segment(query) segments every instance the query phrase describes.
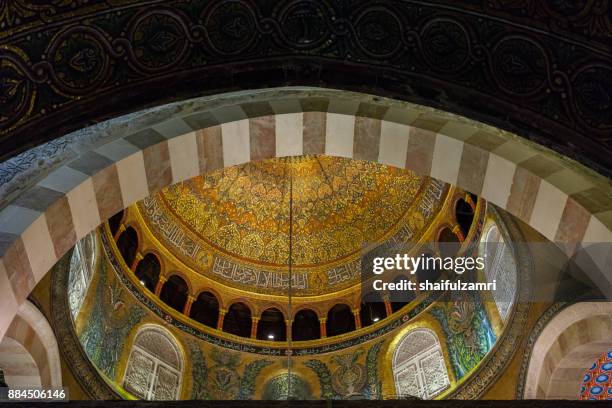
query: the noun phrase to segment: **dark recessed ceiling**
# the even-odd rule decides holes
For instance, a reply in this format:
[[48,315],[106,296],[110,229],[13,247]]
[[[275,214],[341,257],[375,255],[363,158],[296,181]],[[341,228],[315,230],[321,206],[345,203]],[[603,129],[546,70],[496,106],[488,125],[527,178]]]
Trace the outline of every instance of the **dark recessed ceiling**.
[[612,167],[612,4],[588,0],[569,2],[546,2],[535,0],[456,1],[389,1],[382,4],[367,0],[317,1],[108,1],[69,2],[56,0],[48,2],[3,2],[0,7],[0,158],[5,159],[30,147],[106,118],[181,99],[235,90],[290,85],[312,85],[359,91],[430,105],[517,132],[610,176]]

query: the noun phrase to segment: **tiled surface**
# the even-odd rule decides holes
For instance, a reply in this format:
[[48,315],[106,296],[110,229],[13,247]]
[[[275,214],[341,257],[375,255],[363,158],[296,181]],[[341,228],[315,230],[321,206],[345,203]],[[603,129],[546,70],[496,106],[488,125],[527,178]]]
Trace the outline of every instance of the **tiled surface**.
[[599,357],[583,374],[583,379],[580,391],[580,399],[587,400],[612,400],[612,349]]
[[125,206],[128,206],[148,196],[149,196],[148,186],[143,154],[140,151],[123,159],[116,164],[122,196],[122,200]]
[[225,166],[227,167],[248,162],[250,159],[250,149],[249,120],[241,120],[222,124],[221,129],[223,152],[223,161]]
[[276,116],[276,128],[275,147],[277,157],[294,156],[298,156],[303,154],[303,113],[290,113],[288,114],[281,114]]
[[[12,284],[0,287],[6,292],[7,308],[11,308],[10,298],[22,301],[54,261],[49,258],[52,248],[56,259],[82,237],[118,210],[168,185],[208,171],[270,157],[309,154],[325,154],[374,161],[405,168],[455,184],[480,195],[526,222],[552,241],[612,241],[612,190],[610,182],[578,170],[555,156],[499,131],[430,109],[378,103],[371,100],[319,97],[310,92],[307,96],[220,107],[205,111],[193,111],[94,147],[67,163],[61,163],[34,187],[27,189],[0,211],[0,252],[6,271],[4,278]],[[52,247],[38,241],[48,235],[52,242]],[[607,265],[607,259],[596,259],[598,265]],[[1,336],[7,325],[0,325]],[[40,254],[33,249],[40,246]]]
[[175,183],[192,178],[201,173],[200,172],[197,143],[194,131],[174,138],[168,141],[168,146],[171,164],[173,179],[173,183]]
[[433,177],[451,184],[456,185],[463,151],[463,143],[453,138],[441,134],[437,134],[435,142],[431,169],[430,174]]
[[333,156],[344,157],[350,158],[353,154],[353,149],[355,125],[356,117],[348,115],[331,113],[333,114],[327,114],[325,140],[325,154]]
[[544,180],[542,180],[536,198],[534,206],[530,219],[530,225],[550,240],[554,241],[558,228],[567,200],[567,195],[557,188]]
[[406,163],[406,158],[408,146],[410,127],[402,124],[386,121],[382,121],[378,162],[392,166],[403,168]]
[[492,153],[489,156],[481,194],[483,198],[503,208],[506,208],[511,191],[513,181],[516,168],[515,164],[502,157]]

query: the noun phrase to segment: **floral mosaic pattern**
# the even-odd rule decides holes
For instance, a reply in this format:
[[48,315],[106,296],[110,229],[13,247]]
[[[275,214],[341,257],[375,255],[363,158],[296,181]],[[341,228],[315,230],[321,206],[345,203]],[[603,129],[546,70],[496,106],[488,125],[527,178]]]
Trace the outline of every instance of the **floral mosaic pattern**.
[[600,357],[586,372],[584,376],[580,392],[580,399],[585,400],[612,400],[612,350],[611,350]]
[[439,320],[447,337],[446,341],[455,375],[459,379],[469,373],[484,357],[492,348],[496,341],[496,337],[491,326],[487,315],[477,296],[468,292],[456,292],[451,297],[450,301],[433,308],[431,313]]

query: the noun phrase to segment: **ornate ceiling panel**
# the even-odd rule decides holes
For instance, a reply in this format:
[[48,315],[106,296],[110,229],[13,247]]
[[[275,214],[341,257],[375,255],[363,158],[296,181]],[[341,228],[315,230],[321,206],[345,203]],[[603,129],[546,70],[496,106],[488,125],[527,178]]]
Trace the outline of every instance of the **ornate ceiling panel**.
[[21,0],[0,2],[0,148],[3,158],[99,120],[179,99],[234,90],[290,85],[312,85],[362,91],[430,105],[461,114],[519,133],[610,175],[612,146],[609,135],[612,129],[611,7],[608,1],[543,2],[534,0],[452,1],[421,2],[396,0],[380,4],[367,1],[164,1],[76,1],[27,2]]
[[194,270],[233,286],[270,293],[284,293],[288,283],[289,243],[292,242],[293,285],[297,293],[304,295],[336,291],[356,284],[359,279],[362,250],[398,241],[412,247],[432,224],[446,198],[448,190],[444,183],[403,170],[371,162],[324,156],[301,156],[248,163],[209,173],[166,188],[136,205],[147,229],[152,232],[164,247]]
[[[395,232],[415,202],[420,203],[419,193],[425,178],[414,174],[374,163],[327,157],[307,157],[287,160],[276,160],[252,163],[199,177],[187,182],[164,189],[160,195],[167,209],[171,211],[189,228],[213,246],[234,256],[265,265],[286,266],[289,258],[289,235],[293,238],[293,265],[298,268],[326,264],[361,252],[363,244],[379,242]],[[421,216],[411,222],[425,224]]]

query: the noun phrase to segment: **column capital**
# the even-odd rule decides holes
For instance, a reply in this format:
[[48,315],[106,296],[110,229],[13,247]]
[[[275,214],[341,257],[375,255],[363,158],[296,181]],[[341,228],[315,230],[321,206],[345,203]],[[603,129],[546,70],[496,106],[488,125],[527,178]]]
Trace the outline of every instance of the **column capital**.
[[227,310],[222,308],[219,308],[219,314],[221,315],[225,315],[227,312]]
[[257,322],[260,321],[261,318],[256,316],[252,316],[251,318],[253,322]]
[[327,317],[320,317],[319,320],[321,323],[326,323],[327,319]]

